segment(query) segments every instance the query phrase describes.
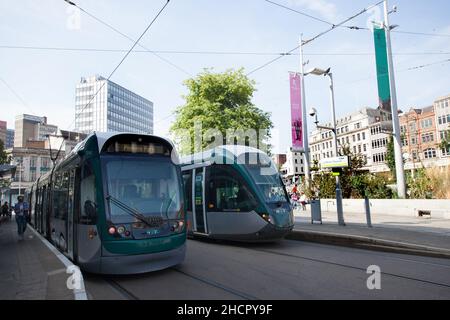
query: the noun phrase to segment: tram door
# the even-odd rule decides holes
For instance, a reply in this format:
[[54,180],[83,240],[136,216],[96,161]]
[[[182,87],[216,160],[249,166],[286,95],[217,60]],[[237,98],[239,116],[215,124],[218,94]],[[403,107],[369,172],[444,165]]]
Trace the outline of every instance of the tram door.
[[208,233],[207,226],[205,204],[205,175],[206,167],[202,168],[198,168],[194,169],[193,189],[192,200],[193,204],[194,230],[199,233],[206,234]]
[[75,170],[71,170],[69,178],[69,188],[68,209],[68,213],[66,223],[67,245],[67,253],[70,259],[74,260],[74,212],[75,194],[74,190],[75,186]]

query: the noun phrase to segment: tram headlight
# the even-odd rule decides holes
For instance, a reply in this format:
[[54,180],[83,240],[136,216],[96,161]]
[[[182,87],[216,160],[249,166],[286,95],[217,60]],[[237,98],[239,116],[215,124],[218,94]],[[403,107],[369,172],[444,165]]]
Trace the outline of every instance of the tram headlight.
[[271,223],[271,218],[269,214],[262,214],[262,218],[266,221],[270,223]]
[[181,233],[184,229],[184,221],[182,220],[181,220],[174,222],[171,226],[171,231],[177,233]]
[[124,234],[126,230],[124,226],[120,226],[117,228],[117,232],[122,235],[123,234]]
[[116,233],[117,231],[115,227],[113,226],[112,226],[108,229],[108,233],[111,235],[117,234]]

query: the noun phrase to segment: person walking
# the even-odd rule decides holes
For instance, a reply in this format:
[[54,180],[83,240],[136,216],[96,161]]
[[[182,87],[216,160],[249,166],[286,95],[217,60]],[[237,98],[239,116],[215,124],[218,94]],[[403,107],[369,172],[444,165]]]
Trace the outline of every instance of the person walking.
[[300,197],[300,202],[302,206],[302,210],[305,211],[306,211],[307,198],[305,193],[302,193]]
[[23,240],[24,239],[24,235],[23,235],[26,229],[27,223],[27,219],[29,208],[28,203],[24,201],[24,196],[20,195],[19,195],[17,199],[18,199],[18,203],[15,204],[14,209],[16,220],[18,226],[18,230],[19,240]]
[[1,207],[1,214],[2,218],[4,216],[8,217],[9,215],[9,207],[8,202],[5,202]]

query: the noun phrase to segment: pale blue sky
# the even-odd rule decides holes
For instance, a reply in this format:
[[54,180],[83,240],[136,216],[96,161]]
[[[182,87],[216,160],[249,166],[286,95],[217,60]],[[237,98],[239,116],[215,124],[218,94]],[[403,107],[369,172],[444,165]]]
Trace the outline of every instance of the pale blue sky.
[[[12,128],[15,115],[22,113],[46,115],[51,123],[67,128],[73,121],[75,86],[81,77],[96,74],[107,76],[122,58],[124,53],[47,51],[1,48],[1,46],[28,46],[115,49],[128,49],[132,43],[82,13],[79,30],[67,27],[73,12],[63,0],[0,0],[0,77],[26,101],[27,107],[0,81],[0,119],[8,120],[8,126]],[[262,0],[172,0],[166,10],[141,42],[152,50],[284,52],[296,47],[301,33],[307,38],[327,29],[327,25],[272,5]],[[375,78],[375,64],[371,31],[354,31],[340,28],[319,39],[304,49],[311,66],[332,67],[335,79],[337,114],[342,115],[366,106],[377,107],[377,90]],[[404,69],[450,59],[450,37],[431,37],[394,33],[393,41],[394,58],[397,74],[399,108],[406,109],[431,105],[436,97],[450,94],[450,63],[409,71]],[[155,133],[166,135],[172,118],[166,119],[175,108],[183,103],[182,95],[186,92],[182,83],[188,76],[148,53],[135,53],[130,56],[113,77],[113,81],[155,102]],[[299,56],[288,56],[252,75],[258,90],[254,98],[255,104],[266,111],[272,112],[276,131],[275,151],[285,151],[290,144],[288,71],[297,71],[299,67]],[[165,1],[161,0],[75,0],[81,7],[136,39]],[[444,34],[450,35],[450,2],[446,0],[396,0],[389,3],[398,5],[398,13],[391,15],[391,23],[401,26],[396,30]],[[243,67],[248,71],[270,60],[271,56],[203,55],[183,55],[170,53],[161,55],[195,76],[201,69],[211,67],[218,71]],[[273,0],[335,23],[358,12],[377,0]],[[323,78],[309,77],[306,84],[307,104],[318,108],[320,120],[329,121],[329,101],[327,83]],[[365,26],[377,12],[361,16],[348,24]],[[325,55],[330,53],[366,53],[370,55]]]

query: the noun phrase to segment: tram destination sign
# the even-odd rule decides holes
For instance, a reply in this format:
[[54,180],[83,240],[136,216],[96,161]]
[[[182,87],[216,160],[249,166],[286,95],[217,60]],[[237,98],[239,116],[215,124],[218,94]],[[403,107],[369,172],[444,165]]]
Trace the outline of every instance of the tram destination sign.
[[326,169],[343,168],[348,168],[349,166],[349,157],[347,156],[342,156],[338,157],[323,159],[320,161],[320,165],[322,169]]

